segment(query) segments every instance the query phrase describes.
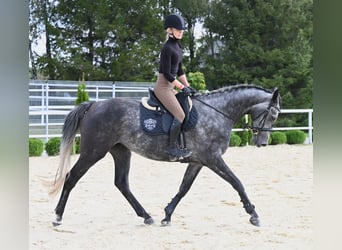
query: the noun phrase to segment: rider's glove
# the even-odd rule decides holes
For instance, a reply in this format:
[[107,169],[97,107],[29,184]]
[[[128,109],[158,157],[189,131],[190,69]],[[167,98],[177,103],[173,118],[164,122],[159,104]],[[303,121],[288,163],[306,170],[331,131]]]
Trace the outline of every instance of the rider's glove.
[[186,96],[190,96],[194,94],[195,92],[195,91],[193,88],[189,87],[184,87],[182,90],[182,91]]

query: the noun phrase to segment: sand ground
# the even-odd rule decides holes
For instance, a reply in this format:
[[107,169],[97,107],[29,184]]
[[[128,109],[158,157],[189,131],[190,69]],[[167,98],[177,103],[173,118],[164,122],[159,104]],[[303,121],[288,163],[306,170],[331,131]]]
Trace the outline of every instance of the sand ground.
[[[173,214],[171,226],[161,227],[160,222],[164,217],[163,209],[177,192],[187,164],[150,161],[133,153],[130,176],[130,185],[132,192],[154,219],[156,223],[149,226],[144,224],[142,218],[138,217],[125,199],[113,184],[114,171],[112,158],[109,154],[93,166],[79,182],[70,195],[63,218],[63,224],[54,228],[51,222],[55,219],[54,210],[59,197],[50,199],[45,188],[40,181],[39,176],[50,176],[54,174],[58,164],[58,157],[30,157],[29,162],[29,239],[30,249],[68,249],[72,250],[79,249],[197,249],[313,249],[313,145],[279,145],[260,148],[250,146],[229,148],[224,156],[225,161],[242,182],[249,197],[255,205],[261,221],[261,227],[255,227],[249,223],[249,215],[245,213],[236,191],[227,183],[209,169],[203,168],[189,192],[180,203]],[[76,161],[78,155],[73,155],[72,162]]]

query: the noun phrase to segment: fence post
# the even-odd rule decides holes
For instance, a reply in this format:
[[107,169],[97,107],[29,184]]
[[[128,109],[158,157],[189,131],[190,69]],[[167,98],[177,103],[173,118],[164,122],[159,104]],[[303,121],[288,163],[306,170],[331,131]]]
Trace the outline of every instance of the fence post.
[[[46,106],[45,108],[45,85],[43,82],[41,85],[41,109],[42,111],[45,110]],[[44,124],[44,115],[42,112],[41,117],[41,124]]]
[[[245,114],[245,123],[247,126],[249,121],[248,120],[248,114]],[[249,141],[247,139],[247,144],[246,142],[247,146],[249,145]]]
[[309,129],[308,127],[309,131],[309,143],[310,145],[313,141],[312,138],[312,111],[309,111],[308,114],[308,125]]
[[46,85],[45,100],[45,112],[46,110],[45,119],[45,131],[46,139],[45,137],[46,142],[48,141],[49,137],[49,117],[48,113],[49,107],[49,86],[48,81],[46,81]]
[[115,82],[113,82],[112,87],[112,98],[115,98],[116,94],[116,86]]

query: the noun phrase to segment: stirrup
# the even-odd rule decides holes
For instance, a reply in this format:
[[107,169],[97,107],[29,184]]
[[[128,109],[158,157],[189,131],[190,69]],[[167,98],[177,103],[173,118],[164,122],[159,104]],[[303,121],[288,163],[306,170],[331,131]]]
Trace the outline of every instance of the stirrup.
[[192,152],[186,149],[183,149],[173,148],[169,150],[169,160],[172,161],[179,161],[184,159],[185,158],[189,157],[192,153]]
[[187,148],[183,148],[182,150],[181,148],[182,152],[183,158],[187,158],[191,156],[192,152],[193,151],[188,150]]

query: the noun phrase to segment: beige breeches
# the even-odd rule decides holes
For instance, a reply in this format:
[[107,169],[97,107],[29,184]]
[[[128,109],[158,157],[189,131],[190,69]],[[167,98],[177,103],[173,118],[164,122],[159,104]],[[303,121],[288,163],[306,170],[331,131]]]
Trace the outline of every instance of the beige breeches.
[[165,107],[178,121],[182,123],[185,117],[185,114],[175,95],[177,93],[175,89],[174,90],[175,85],[167,81],[163,74],[159,74],[156,83],[154,87],[154,92],[157,97],[162,103]]

